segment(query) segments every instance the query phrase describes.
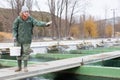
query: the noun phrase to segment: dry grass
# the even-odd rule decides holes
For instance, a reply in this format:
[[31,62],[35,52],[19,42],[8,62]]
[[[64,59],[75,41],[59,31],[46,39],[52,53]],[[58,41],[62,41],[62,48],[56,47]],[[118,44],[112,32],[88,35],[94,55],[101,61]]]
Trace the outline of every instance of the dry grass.
[[0,41],[7,40],[11,40],[12,38],[12,33],[2,32],[0,32]]

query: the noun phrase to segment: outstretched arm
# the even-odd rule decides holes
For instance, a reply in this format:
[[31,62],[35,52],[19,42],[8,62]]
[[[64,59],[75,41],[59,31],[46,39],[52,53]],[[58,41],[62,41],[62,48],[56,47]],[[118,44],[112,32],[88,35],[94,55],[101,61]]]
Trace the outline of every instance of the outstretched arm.
[[53,22],[48,22],[48,23],[40,21],[37,20],[33,18],[33,25],[35,26],[42,27],[46,27],[51,26],[49,25]]
[[38,21],[37,20],[33,18],[33,25],[35,26],[42,27],[46,27],[46,22]]

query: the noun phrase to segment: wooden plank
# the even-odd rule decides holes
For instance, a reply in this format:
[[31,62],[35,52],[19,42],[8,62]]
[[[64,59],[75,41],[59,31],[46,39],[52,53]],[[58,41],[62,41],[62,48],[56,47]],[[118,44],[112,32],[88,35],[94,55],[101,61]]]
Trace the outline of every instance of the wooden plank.
[[60,60],[58,60],[47,62],[41,63],[34,65],[29,66],[28,69],[29,67],[29,72],[22,72],[24,71],[18,72],[14,72],[15,67],[12,68],[0,69],[0,80],[13,80],[20,79],[24,78],[38,75],[45,74],[58,71],[64,70],[77,67],[81,66],[83,64],[87,64],[96,62],[110,59],[120,57],[120,51],[114,51],[116,52],[111,52],[98,54],[85,56],[81,57],[72,58]]

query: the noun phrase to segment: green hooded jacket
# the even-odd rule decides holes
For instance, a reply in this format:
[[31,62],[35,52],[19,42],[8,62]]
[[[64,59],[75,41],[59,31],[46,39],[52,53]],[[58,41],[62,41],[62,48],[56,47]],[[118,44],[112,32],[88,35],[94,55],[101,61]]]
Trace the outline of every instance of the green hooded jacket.
[[46,23],[44,22],[38,21],[32,17],[30,15],[27,20],[23,21],[25,20],[22,20],[22,19],[19,15],[15,20],[13,24],[13,37],[16,38],[16,39],[18,43],[26,44],[29,43],[27,44],[31,43],[32,40],[33,28],[35,26],[45,27],[46,25]]

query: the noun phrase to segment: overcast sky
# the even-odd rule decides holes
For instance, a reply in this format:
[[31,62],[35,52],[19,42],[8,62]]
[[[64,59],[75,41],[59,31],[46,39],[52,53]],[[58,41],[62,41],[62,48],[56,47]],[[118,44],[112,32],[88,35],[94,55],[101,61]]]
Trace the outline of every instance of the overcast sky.
[[[86,15],[91,15],[95,17],[96,18],[100,19],[105,18],[105,8],[106,10],[107,17],[106,15],[107,18],[112,18],[113,16],[113,11],[110,9],[117,9],[115,11],[115,15],[118,16],[120,16],[120,7],[119,9],[120,5],[120,0],[89,0],[90,2],[89,1],[89,6],[88,6],[86,11]],[[40,7],[42,11],[47,11],[48,13],[49,10],[47,4],[47,0],[38,0],[39,2]],[[1,0],[1,2],[0,7],[7,8],[8,6],[7,2],[6,4],[5,1],[6,0]],[[36,10],[35,6],[34,5],[33,10]]]
[[89,0],[91,1],[91,5],[87,11],[89,15],[90,14],[93,15],[95,17],[101,18],[105,18],[105,11],[106,8],[106,12],[107,16],[106,17],[109,18],[113,17],[113,13],[112,9],[115,9],[115,14],[116,16],[120,16],[120,7],[119,9],[120,5],[120,0]]

